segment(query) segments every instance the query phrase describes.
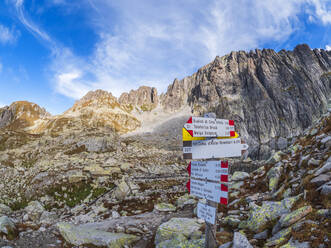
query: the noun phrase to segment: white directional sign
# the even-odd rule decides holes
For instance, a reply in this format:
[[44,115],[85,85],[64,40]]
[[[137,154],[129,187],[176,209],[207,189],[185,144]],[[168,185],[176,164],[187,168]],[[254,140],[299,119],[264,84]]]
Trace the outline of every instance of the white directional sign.
[[190,194],[200,198],[202,198],[213,201],[219,203],[220,201],[220,183],[208,182],[197,180],[191,178],[190,181]]
[[236,157],[240,157],[243,150],[248,150],[248,144],[241,144],[241,138],[236,138],[234,139],[217,139],[203,140],[183,141],[183,147],[184,159],[204,159],[215,158]]
[[203,204],[199,202],[197,208],[197,214],[198,218],[203,219],[207,222],[211,224],[215,224],[216,212],[216,208]]
[[233,120],[217,119],[213,118],[197,117],[191,117],[184,126],[184,127],[192,137],[230,137],[235,136],[234,122]]
[[198,179],[205,179],[217,181],[220,181],[222,175],[228,175],[228,162],[226,161],[194,161],[190,162],[188,167],[187,170],[188,170],[191,177]]

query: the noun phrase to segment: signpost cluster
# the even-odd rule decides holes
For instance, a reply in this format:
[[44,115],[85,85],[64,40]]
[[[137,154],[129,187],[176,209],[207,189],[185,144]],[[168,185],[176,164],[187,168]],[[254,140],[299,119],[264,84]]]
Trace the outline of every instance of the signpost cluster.
[[206,248],[217,247],[216,237],[216,216],[218,203],[228,205],[228,180],[229,168],[228,161],[218,160],[222,158],[240,157],[243,151],[247,149],[248,145],[242,143],[235,130],[234,121],[230,120],[218,119],[210,117],[211,113],[204,116],[206,117],[190,117],[183,127],[183,155],[184,159],[197,160],[199,161],[190,161],[187,168],[190,178],[186,185],[191,195],[208,200],[206,204],[199,202],[197,208],[197,213],[198,217],[206,221]]

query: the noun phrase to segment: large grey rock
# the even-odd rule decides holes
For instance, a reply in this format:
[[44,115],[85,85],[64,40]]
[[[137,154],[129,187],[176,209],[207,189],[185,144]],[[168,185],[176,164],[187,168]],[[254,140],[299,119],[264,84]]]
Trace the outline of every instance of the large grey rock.
[[14,223],[11,219],[6,216],[2,216],[1,218],[0,216],[0,235],[2,234],[6,236],[9,240],[13,239],[17,236],[18,232],[16,227]]
[[12,212],[11,208],[5,205],[0,203],[0,216],[3,215],[8,215],[12,213]]
[[331,182],[328,182],[326,183],[317,189],[319,191],[320,189],[321,194],[327,196],[331,196]]
[[66,223],[57,223],[57,227],[59,231],[62,236],[68,243],[72,245],[79,246],[92,245],[97,247],[101,247],[118,248],[127,246],[140,239],[136,236],[122,233],[113,233],[107,232],[85,227],[80,226],[76,226],[72,224]]
[[310,248],[311,246],[309,242],[300,242],[296,240],[292,240],[294,239],[292,237],[289,242],[283,246],[280,247],[283,248]]
[[315,186],[320,186],[330,181],[331,179],[331,173],[327,174],[322,174],[314,178],[310,181],[311,183],[317,185]]
[[24,209],[27,213],[29,217],[32,221],[38,221],[40,217],[45,210],[43,206],[40,202],[36,201],[31,201],[33,202],[29,202],[28,206]]
[[308,214],[313,210],[311,206],[307,206],[300,208],[288,214],[286,214],[282,215],[278,222],[274,227],[272,233],[274,234],[278,232],[283,228],[289,227],[290,226],[296,222],[301,219]]
[[247,237],[239,232],[235,232],[234,235],[233,241],[233,245],[232,248],[253,248],[253,247],[249,242],[247,239]]
[[155,245],[156,245],[164,241],[175,239],[184,240],[186,240],[195,233],[198,232],[202,225],[202,224],[199,223],[197,219],[185,218],[173,218],[167,222],[164,223],[158,227],[155,238]]
[[249,214],[249,217],[246,222],[242,222],[239,227],[247,228],[252,231],[256,233],[263,230],[269,222],[273,221],[284,214],[290,213],[293,205],[300,199],[301,195],[297,196],[288,198],[278,202],[271,202],[267,201],[263,202],[261,207],[253,203],[250,203],[251,210]]
[[156,210],[160,212],[172,212],[176,211],[176,207],[173,205],[169,203],[159,203],[155,205],[154,208]]
[[315,172],[316,177],[317,176],[321,174],[326,172],[331,171],[331,162],[328,162],[326,163],[319,169]]
[[253,238],[256,239],[266,239],[268,236],[268,230],[266,230],[257,234],[255,234]]
[[168,240],[164,241],[156,245],[156,248],[200,248],[205,246],[205,239],[191,240],[184,240],[178,239],[174,238],[176,239]]
[[250,176],[247,172],[235,171],[232,176],[231,179],[231,181],[241,181],[246,179],[250,177]]
[[92,137],[94,138],[89,138],[85,140],[81,141],[80,140],[77,144],[78,147],[85,146],[86,150],[90,152],[103,152],[110,151],[114,150],[114,146],[112,141],[105,137]]

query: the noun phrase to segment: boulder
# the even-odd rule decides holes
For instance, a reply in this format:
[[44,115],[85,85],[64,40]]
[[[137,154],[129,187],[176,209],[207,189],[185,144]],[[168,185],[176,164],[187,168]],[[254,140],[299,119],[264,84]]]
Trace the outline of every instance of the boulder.
[[320,160],[317,160],[313,158],[311,158],[308,162],[308,166],[313,165],[314,166],[318,166],[320,164]]
[[167,203],[159,203],[155,205],[154,208],[156,210],[162,212],[172,212],[176,211],[176,207],[174,205]]
[[116,198],[116,199],[120,200],[124,200],[126,196],[130,193],[130,188],[128,184],[123,180],[117,185],[117,187],[114,193]]
[[253,246],[248,242],[250,241],[248,241],[246,236],[239,232],[235,232],[234,235],[233,241],[233,245],[232,248],[253,248]]
[[199,223],[197,219],[187,218],[173,218],[166,222],[162,224],[161,224],[157,230],[155,238],[155,245],[157,245],[164,241],[176,239],[184,241],[187,240],[197,232],[199,232],[200,227],[201,229],[202,224]]
[[241,181],[246,179],[250,177],[250,175],[246,172],[237,171],[235,172],[234,173],[231,178],[232,181]]
[[277,202],[271,202],[267,201],[263,202],[261,207],[253,203],[250,203],[251,210],[249,214],[249,217],[246,222],[242,222],[239,227],[249,228],[248,229],[256,233],[257,233],[263,230],[269,222],[273,221],[284,214],[290,213],[291,209],[294,204],[302,195],[299,195],[295,197],[285,198],[284,200]]
[[321,194],[325,196],[329,196],[327,197],[331,196],[331,182],[327,182],[329,183],[326,183],[317,189],[319,191],[320,189]]
[[314,175],[318,176],[319,175],[323,173],[331,171],[331,162],[328,162],[324,164],[321,168],[316,171]]
[[110,176],[112,173],[110,169],[105,169],[100,166],[101,165],[94,164],[93,165],[85,166],[83,170],[90,173],[93,176],[102,176],[100,177],[106,176]]
[[312,212],[312,210],[313,210],[311,206],[306,206],[301,208],[300,208],[288,214],[282,216],[279,221],[281,225],[282,229],[284,227],[287,227],[293,224],[308,214]]
[[188,194],[186,194],[180,197],[176,200],[176,205],[180,208],[182,208],[187,205],[194,205],[196,204],[196,200],[192,198],[193,197]]
[[0,203],[0,216],[3,215],[8,215],[12,213],[12,212],[11,208],[5,205]]
[[194,240],[185,240],[177,239],[167,240],[160,243],[156,245],[156,248],[174,248],[178,247],[183,248],[200,248],[205,246],[205,240],[203,237],[202,239]]
[[1,218],[0,216],[0,234],[4,235],[10,240],[14,239],[18,235],[18,231],[14,223],[11,219],[6,216],[2,216]]
[[239,218],[237,217],[239,216],[233,216],[229,215],[231,216],[226,216],[226,217],[221,219],[221,222],[226,225],[228,225],[234,228],[238,227],[238,226],[240,223],[241,222]]
[[276,225],[274,227],[272,233],[274,234],[281,230],[283,228],[291,226],[293,224],[301,219],[308,214],[312,212],[312,210],[313,210],[311,206],[307,206],[300,208],[288,214],[286,214],[282,215],[280,219]]
[[331,173],[327,174],[322,174],[312,179],[310,182],[318,187],[330,181],[331,179]]
[[300,243],[299,241],[293,240],[293,238],[291,238],[289,242],[286,244],[280,247],[281,248],[310,248],[311,246],[309,242],[304,242]]
[[40,202],[36,201],[31,201],[33,202],[29,202],[28,206],[24,209],[27,213],[30,220],[35,221],[39,221],[40,217],[45,210],[43,206]]
[[266,244],[264,245],[267,247],[272,247],[281,245],[288,241],[289,236],[290,238],[292,228],[290,227],[287,228],[280,231],[274,235],[269,239],[268,239]]
[[77,143],[77,145],[78,147],[85,146],[86,150],[89,152],[105,152],[109,150],[112,150],[113,144],[112,146],[112,142],[108,141],[108,139],[104,137],[93,137]]
[[268,230],[266,230],[257,234],[255,234],[253,238],[258,240],[261,239],[266,239],[268,236]]
[[283,170],[283,166],[282,165],[278,165],[280,166],[272,167],[267,174],[268,180],[269,178],[269,190],[272,192],[276,191],[278,187],[280,177]]
[[72,224],[66,223],[58,223],[57,226],[58,229],[63,238],[70,244],[76,246],[85,246],[92,245],[96,247],[100,247],[119,248],[131,245],[131,244],[139,240],[138,236],[121,233],[112,233],[98,230],[86,227],[76,226]]

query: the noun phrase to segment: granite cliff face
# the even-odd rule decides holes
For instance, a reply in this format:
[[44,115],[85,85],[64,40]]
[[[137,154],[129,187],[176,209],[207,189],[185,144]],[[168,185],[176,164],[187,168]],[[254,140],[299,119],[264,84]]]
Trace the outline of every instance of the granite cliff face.
[[153,87],[141,86],[136,90],[132,90],[128,93],[123,93],[118,100],[120,104],[124,107],[129,111],[131,111],[136,107],[138,107],[138,110],[145,111],[150,111],[158,106],[158,96],[157,89]]
[[216,58],[213,62],[203,67],[196,73],[179,81],[176,79],[173,84],[169,86],[167,92],[161,98],[162,106],[166,111],[175,112],[183,106],[190,105],[193,115],[200,115],[208,111],[216,112],[218,118],[230,118],[236,120],[236,127],[242,136],[246,138],[251,145],[267,143],[274,137],[289,137],[297,135],[325,112],[327,108],[327,103],[331,93],[331,51],[316,49],[312,50],[306,45],[299,45],[292,51],[282,50],[278,53],[269,49],[257,50],[247,53],[242,51],[232,52],[228,55]]

